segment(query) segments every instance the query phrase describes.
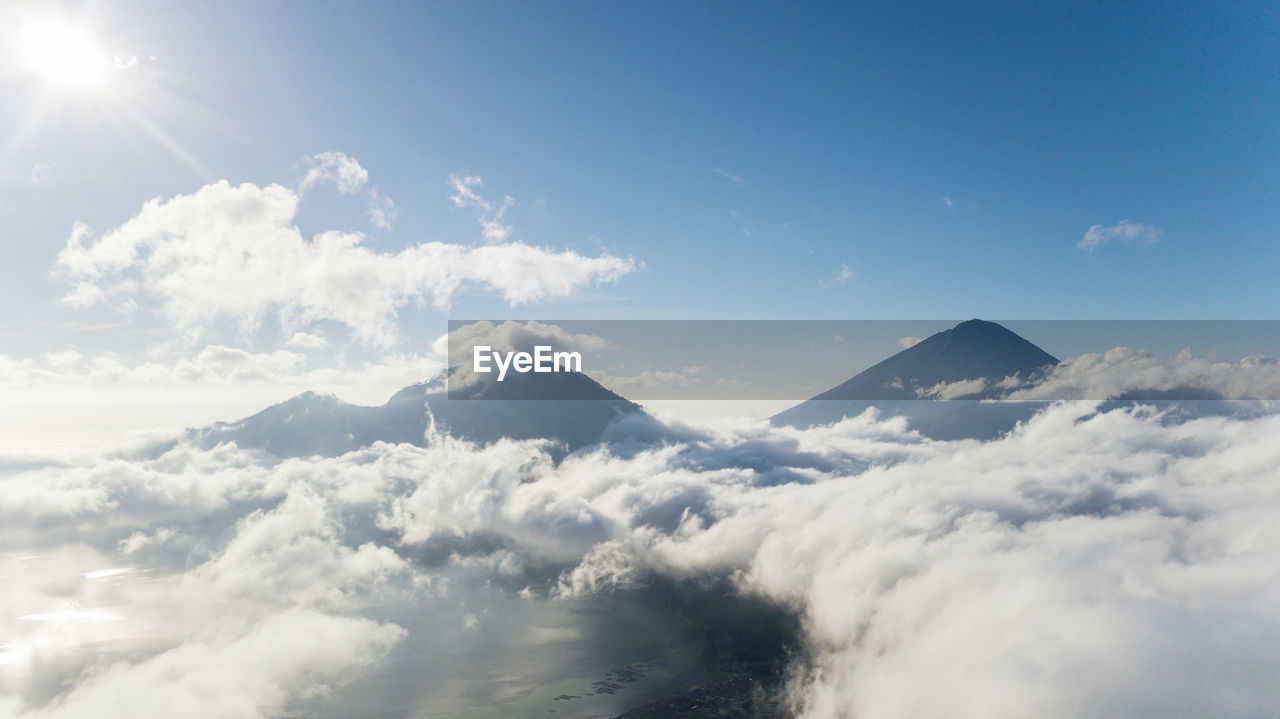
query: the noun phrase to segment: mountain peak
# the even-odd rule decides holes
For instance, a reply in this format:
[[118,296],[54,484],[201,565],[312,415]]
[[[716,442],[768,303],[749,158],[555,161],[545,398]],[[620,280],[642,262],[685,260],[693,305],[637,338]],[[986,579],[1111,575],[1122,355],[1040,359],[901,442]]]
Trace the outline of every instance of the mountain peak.
[[939,397],[936,387],[971,380],[987,380],[983,388],[960,386],[963,398],[979,398],[990,395],[986,387],[1014,374],[1026,381],[1059,361],[1032,343],[999,324],[973,318],[935,334],[861,372],[845,382],[773,417],[774,423],[801,426],[832,422],[857,414],[874,405],[885,416],[907,416],[913,428],[934,439],[953,439],[969,437],[993,438],[1002,434],[1035,412],[1035,403],[997,403],[913,401],[926,397]]
[[860,373],[844,383],[819,395],[814,399],[915,399],[920,397],[920,391],[942,384],[981,379],[993,382],[1015,375],[1026,378],[1058,363],[1056,358],[998,323],[977,319],[971,319],[939,332]]

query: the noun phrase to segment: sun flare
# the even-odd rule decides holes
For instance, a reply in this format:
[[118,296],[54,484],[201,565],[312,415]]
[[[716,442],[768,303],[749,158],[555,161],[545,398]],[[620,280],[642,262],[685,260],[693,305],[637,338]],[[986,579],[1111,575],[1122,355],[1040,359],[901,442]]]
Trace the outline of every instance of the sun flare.
[[22,43],[23,59],[28,70],[40,75],[51,85],[61,87],[87,89],[101,86],[107,75],[110,60],[89,34],[80,28],[58,22],[46,22],[29,26],[23,34]]

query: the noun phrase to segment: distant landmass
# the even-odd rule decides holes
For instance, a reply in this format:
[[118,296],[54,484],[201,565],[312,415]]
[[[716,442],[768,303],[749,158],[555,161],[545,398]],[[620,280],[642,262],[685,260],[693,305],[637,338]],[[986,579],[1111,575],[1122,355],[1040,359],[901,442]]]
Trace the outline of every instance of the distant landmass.
[[[607,441],[619,446],[623,439],[639,446],[672,437],[640,407],[581,373],[510,374],[503,383],[486,376],[447,391],[448,371],[429,380],[403,388],[381,406],[352,405],[333,396],[307,392],[235,422],[223,422],[186,432],[188,438],[205,447],[225,442],[262,449],[282,457],[335,456],[379,442],[425,445],[429,429],[470,441],[491,442],[502,438],[554,440],[558,456]],[[1036,383],[1060,362],[1036,345],[997,323],[973,319],[931,336],[857,374],[846,381],[770,418],[775,425],[806,427],[832,423],[875,407],[881,418],[905,417],[913,429],[932,439],[990,439],[1003,435],[1048,405],[1050,401],[1000,401],[1007,388],[999,386],[1005,378],[1015,378],[1020,386]],[[1243,403],[1217,402],[1217,394],[1185,388],[1159,391],[1132,391],[1110,399],[1102,408],[1111,409],[1141,401],[1183,400],[1176,414],[1184,418],[1204,414],[1236,414],[1249,409]]]
[[[859,373],[843,383],[812,398],[816,400],[912,400],[930,397],[925,393],[940,384],[951,384],[978,379],[996,382],[1010,376],[1017,376],[1024,380],[1040,376],[1048,369],[1057,365],[1059,360],[1032,343],[997,323],[973,319],[931,336]],[[963,394],[965,399],[978,399],[996,396],[991,389],[981,389]]]
[[[352,405],[331,395],[307,392],[235,422],[224,422],[188,431],[188,436],[203,447],[225,442],[262,449],[282,457],[335,456],[381,441],[423,446],[433,421],[437,431],[472,441],[491,442],[503,438],[556,440],[567,453],[603,441],[607,427],[624,416],[644,415],[642,408],[596,383],[586,374],[514,375],[501,384],[492,381],[475,385],[459,399],[456,388],[452,399],[446,388],[447,375],[443,372],[431,380],[405,387],[380,406]],[[558,383],[557,395],[565,399],[523,399],[535,378]]]
[[[849,380],[771,418],[774,424],[803,427],[834,422],[846,417],[856,416],[875,406],[882,417],[906,417],[913,428],[934,439],[991,438],[999,436],[1032,416],[1048,402],[980,402],[1000,394],[993,385],[1009,376],[1032,382],[1059,363],[1058,359],[998,323],[973,319],[931,336],[853,376]],[[955,393],[950,401],[938,401],[936,396],[948,386]],[[987,380],[970,388],[963,385],[974,380]]]

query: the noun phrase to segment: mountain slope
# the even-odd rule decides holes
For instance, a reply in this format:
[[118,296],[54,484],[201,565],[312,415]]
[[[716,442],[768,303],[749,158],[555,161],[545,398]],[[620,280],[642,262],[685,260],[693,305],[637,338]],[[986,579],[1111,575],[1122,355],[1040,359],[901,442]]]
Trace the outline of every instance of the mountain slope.
[[995,381],[1015,375],[1025,379],[1057,364],[1058,360],[1032,343],[996,323],[974,319],[958,324],[954,328],[938,333],[886,359],[837,386],[814,397],[819,400],[899,400],[920,399],[918,391],[926,390],[940,383],[952,383],[980,378]]
[[999,324],[974,319],[938,333],[874,365],[841,384],[771,418],[776,424],[806,427],[857,415],[874,405],[884,416],[906,416],[914,428],[935,439],[986,438],[997,436],[1030,416],[1045,403],[1035,402],[980,403],[972,400],[992,396],[992,390],[974,387],[962,392],[963,399],[947,401],[922,401],[936,387],[980,378],[990,383],[1015,375],[1026,381],[1058,363],[1056,358]]
[[560,441],[569,452],[602,441],[610,424],[625,416],[644,415],[640,408],[588,378],[586,374],[540,375],[558,382],[556,395],[568,399],[521,399],[533,395],[522,374],[514,381],[478,386],[460,398],[449,398],[443,373],[427,383],[418,383],[402,389],[381,406],[355,406],[331,396],[307,392],[236,422],[218,424],[188,431],[188,436],[205,447],[232,440],[240,446],[260,448],[282,457],[321,455],[334,456],[380,441],[423,445],[433,417],[438,431],[477,442],[489,442],[506,437],[517,439],[544,438]]

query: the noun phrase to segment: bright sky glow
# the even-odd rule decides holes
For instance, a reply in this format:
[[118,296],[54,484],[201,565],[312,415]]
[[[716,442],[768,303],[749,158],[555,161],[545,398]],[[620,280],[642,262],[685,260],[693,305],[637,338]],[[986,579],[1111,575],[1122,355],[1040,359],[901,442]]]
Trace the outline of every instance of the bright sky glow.
[[63,23],[54,21],[34,24],[25,29],[22,39],[22,52],[24,62],[28,70],[40,75],[50,84],[58,87],[87,89],[100,85],[107,76],[110,60],[88,33],[82,29]]

